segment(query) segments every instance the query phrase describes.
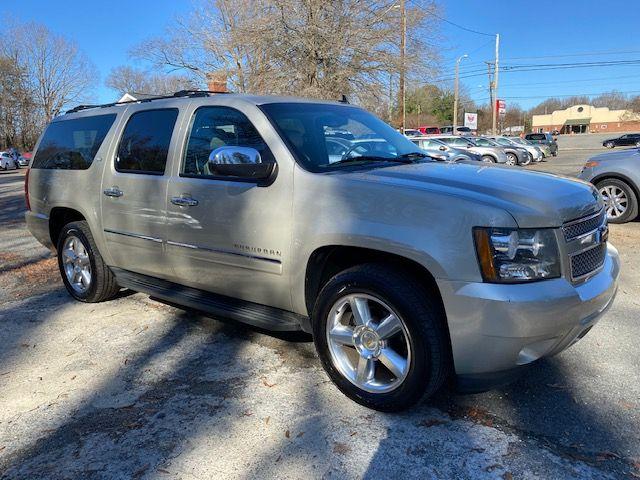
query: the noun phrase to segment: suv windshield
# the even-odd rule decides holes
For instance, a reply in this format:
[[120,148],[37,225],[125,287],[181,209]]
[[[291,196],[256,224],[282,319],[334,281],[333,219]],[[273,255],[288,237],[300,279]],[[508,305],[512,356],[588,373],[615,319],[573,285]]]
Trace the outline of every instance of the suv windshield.
[[357,107],[338,105],[306,103],[274,103],[261,106],[294,154],[298,162],[310,171],[319,172],[356,165],[377,166],[400,161],[406,162],[422,160],[425,155],[414,143],[375,116]]

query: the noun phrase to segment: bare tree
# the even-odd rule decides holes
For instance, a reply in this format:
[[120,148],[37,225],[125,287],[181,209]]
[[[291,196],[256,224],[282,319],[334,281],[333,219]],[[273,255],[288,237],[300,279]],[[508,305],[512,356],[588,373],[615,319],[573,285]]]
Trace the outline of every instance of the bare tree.
[[[225,72],[233,90],[241,92],[283,93],[315,97],[335,98],[343,94],[360,99],[379,98],[388,88],[390,78],[400,70],[398,50],[400,35],[400,13],[393,0],[340,0],[328,2],[324,0],[205,0],[193,16],[171,27],[171,33],[161,38],[149,39],[133,51],[134,55],[165,68],[190,71],[203,78],[210,72]],[[436,7],[429,1],[415,1],[408,12],[409,52],[407,70],[415,75],[424,74],[437,63],[434,21],[427,27],[428,14]]]
[[112,69],[105,81],[105,85],[122,95],[125,93],[141,93],[155,95],[160,95],[173,93],[182,90],[192,90],[196,89],[200,86],[197,79],[185,75],[167,74],[138,69],[128,66],[120,66]]
[[72,104],[84,101],[91,97],[92,89],[97,83],[97,70],[84,54],[80,51],[75,43],[62,36],[53,33],[43,25],[35,23],[9,26],[0,41],[0,52],[22,68],[27,76],[31,94],[40,109],[45,121],[48,121],[61,112],[63,108]]

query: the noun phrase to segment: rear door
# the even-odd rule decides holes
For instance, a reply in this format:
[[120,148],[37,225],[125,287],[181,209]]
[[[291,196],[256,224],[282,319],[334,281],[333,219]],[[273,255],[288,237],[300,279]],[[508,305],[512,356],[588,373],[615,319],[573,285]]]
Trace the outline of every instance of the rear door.
[[103,227],[108,250],[115,267],[152,276],[165,278],[167,273],[163,243],[165,239],[167,198],[168,164],[176,138],[175,129],[179,115],[178,108],[161,108],[153,109],[130,106],[129,117],[117,143],[111,151],[102,179],[101,200]]

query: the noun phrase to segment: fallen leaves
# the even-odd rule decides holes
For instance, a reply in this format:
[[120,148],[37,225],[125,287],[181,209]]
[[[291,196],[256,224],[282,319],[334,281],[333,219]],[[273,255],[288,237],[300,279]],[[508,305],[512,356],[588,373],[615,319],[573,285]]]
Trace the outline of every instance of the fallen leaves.
[[273,383],[273,384],[268,382],[266,378],[267,377],[261,377],[262,384],[267,387],[270,388],[271,388],[277,385],[278,384]]
[[339,442],[335,442],[333,449],[333,453],[335,453],[339,455],[344,455],[350,452],[351,452],[351,447],[348,445],[344,443]]

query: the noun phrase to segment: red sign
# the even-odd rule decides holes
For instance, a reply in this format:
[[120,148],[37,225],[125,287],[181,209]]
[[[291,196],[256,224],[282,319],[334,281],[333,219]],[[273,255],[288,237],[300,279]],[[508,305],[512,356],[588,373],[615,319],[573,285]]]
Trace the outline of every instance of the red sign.
[[499,115],[500,114],[505,114],[506,112],[506,102],[503,100],[497,99],[496,102],[496,109]]

